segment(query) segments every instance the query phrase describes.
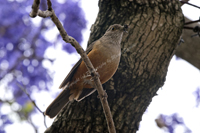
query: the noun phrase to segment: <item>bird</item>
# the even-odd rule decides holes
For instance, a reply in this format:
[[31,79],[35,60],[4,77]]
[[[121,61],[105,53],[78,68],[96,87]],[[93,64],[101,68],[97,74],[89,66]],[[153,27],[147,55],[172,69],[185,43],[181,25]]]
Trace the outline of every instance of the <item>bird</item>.
[[[120,61],[121,53],[121,43],[122,37],[124,32],[127,32],[128,28],[128,25],[127,25],[114,24],[110,26],[102,37],[90,44],[86,50],[86,53],[98,74],[101,82],[101,84],[103,84],[109,80],[115,73],[118,67]],[[61,110],[61,109],[71,101],[75,100],[79,102],[80,101],[91,94],[97,90],[92,86],[92,78],[89,72],[86,67],[85,63],[84,63],[81,58],[73,67],[61,84],[61,85],[58,87],[64,89],[47,108],[45,112],[45,115],[49,116],[51,118],[55,117]]]

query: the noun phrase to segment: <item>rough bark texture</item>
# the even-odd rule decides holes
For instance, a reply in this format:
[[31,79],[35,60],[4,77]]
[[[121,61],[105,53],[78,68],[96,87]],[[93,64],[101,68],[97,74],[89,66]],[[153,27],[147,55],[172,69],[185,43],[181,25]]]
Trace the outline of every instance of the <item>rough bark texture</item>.
[[[103,35],[105,31],[110,25],[115,23],[122,24],[129,24],[129,32],[124,35],[122,45],[122,52],[120,65],[116,73],[110,81],[103,85],[108,95],[108,100],[111,109],[117,132],[122,133],[135,133],[138,129],[141,118],[144,112],[150,103],[152,99],[156,94],[157,90],[164,84],[169,63],[173,55],[179,39],[182,32],[182,28],[184,23],[184,18],[181,10],[179,0],[147,0],[124,1],[108,0],[99,1],[99,12],[95,23],[91,29],[91,35],[89,40],[89,44]],[[108,131],[101,104],[97,97],[97,93],[95,93],[80,102],[74,102],[67,105],[57,117],[51,127],[45,132],[68,133],[107,133]]]
[[[175,53],[177,57],[179,57],[185,60],[197,68],[200,69],[200,38],[199,36],[193,37],[190,36],[195,34],[197,33],[195,33],[191,30],[184,29],[186,30],[183,30],[182,38],[184,39],[184,43],[181,43],[181,45],[177,47],[177,49]],[[200,24],[196,23],[192,24],[187,26],[189,26],[193,27],[198,26],[200,27]],[[185,22],[193,21],[187,18],[185,18]]]

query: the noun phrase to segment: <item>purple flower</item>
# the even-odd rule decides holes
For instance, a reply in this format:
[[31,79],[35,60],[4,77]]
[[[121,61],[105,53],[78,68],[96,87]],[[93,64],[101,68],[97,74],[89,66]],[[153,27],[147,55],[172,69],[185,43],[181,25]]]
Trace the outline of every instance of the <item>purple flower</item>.
[[166,127],[170,133],[174,133],[175,128],[177,125],[181,125],[185,128],[185,132],[188,132],[189,133],[189,131],[192,131],[188,128],[187,128],[183,121],[183,118],[179,117],[177,113],[175,113],[171,115],[170,116],[161,114],[157,120],[156,118],[157,125],[159,125],[162,129],[162,127]]
[[[33,1],[13,1],[1,0],[0,3],[0,41],[0,80],[5,78],[7,75],[11,75],[9,79],[5,81],[8,85],[8,89],[12,90],[14,100],[23,107],[30,100],[26,94],[21,90],[18,84],[22,85],[27,92],[31,95],[34,90],[40,91],[43,90],[49,90],[48,86],[52,81],[52,73],[49,73],[49,70],[42,65],[42,62],[47,59],[44,56],[45,51],[51,46],[52,46],[52,42],[48,41],[40,31],[47,31],[55,25],[50,24],[48,25],[44,22],[50,18],[42,19],[39,26],[35,26],[30,17],[29,16],[30,11],[26,11],[31,7]],[[80,44],[82,40],[82,36],[81,32],[86,26],[86,21],[82,9],[78,6],[78,2],[71,0],[69,0],[64,3],[59,3],[56,1],[53,2],[53,7],[57,15],[61,20],[63,24],[69,35],[73,36]],[[0,112],[0,117],[4,120],[3,125],[0,125],[0,133],[4,132],[4,126],[7,124],[12,124],[12,122],[8,119],[7,114],[1,115],[1,109]],[[59,36],[57,41],[62,41],[64,50],[71,53],[75,50],[70,46],[64,43]],[[47,10],[46,1],[41,1],[40,9]],[[59,17],[64,15],[66,17]],[[0,102],[0,108],[2,103]]]
[[6,125],[13,124],[13,122],[9,119],[7,115],[3,114],[0,113],[0,122],[1,120],[0,129],[0,133],[5,133],[5,130],[4,129]]
[[[85,18],[84,13],[80,7],[79,8],[79,3],[77,2],[70,1],[66,1],[66,4],[61,4],[56,5],[56,9],[55,10],[57,15],[59,11],[62,15],[58,18],[63,22],[63,25],[68,34],[69,35],[73,37],[74,37],[80,44],[83,39],[81,33],[81,32],[85,27],[86,29],[86,20],[83,18]],[[66,43],[62,41],[63,43],[63,49],[68,52],[71,53],[75,51],[75,50],[70,44],[66,44]]]
[[195,94],[197,104],[196,107],[198,107],[200,102],[200,88],[198,87],[194,93],[194,96]]

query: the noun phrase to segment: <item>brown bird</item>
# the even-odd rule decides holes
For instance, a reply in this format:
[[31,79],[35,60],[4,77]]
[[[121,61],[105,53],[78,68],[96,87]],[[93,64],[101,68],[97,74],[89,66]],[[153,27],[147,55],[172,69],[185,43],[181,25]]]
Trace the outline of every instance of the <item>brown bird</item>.
[[[129,27],[126,25],[122,26],[118,24],[115,24],[110,26],[104,35],[99,39],[94,42],[87,48],[86,52],[95,69],[96,69],[100,77],[99,77],[102,84],[106,82],[113,76],[117,69],[120,61],[121,51],[121,45],[120,45],[122,38],[124,30],[125,32],[128,28]],[[84,62],[83,62],[81,58],[74,66],[61,84],[59,88],[63,88],[63,90],[57,97],[48,107],[45,112],[46,116],[47,115],[51,118],[55,117],[60,111],[69,101],[73,101],[74,100],[79,101],[83,99],[93,93],[96,89],[93,88],[91,84],[92,83],[91,76],[86,67]]]

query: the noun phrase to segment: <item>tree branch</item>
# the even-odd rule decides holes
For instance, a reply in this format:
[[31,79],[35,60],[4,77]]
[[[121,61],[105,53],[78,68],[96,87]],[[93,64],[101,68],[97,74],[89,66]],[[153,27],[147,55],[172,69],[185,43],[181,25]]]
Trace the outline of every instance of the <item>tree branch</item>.
[[195,23],[200,22],[200,17],[198,20],[186,22],[184,25],[192,24]]
[[33,18],[37,16],[40,3],[40,0],[34,0],[32,7],[32,10],[30,14],[28,15]]
[[190,0],[185,0],[187,1],[179,1],[183,4],[187,4],[200,9],[200,7],[195,5],[188,2],[186,2]]
[[[184,43],[183,43],[177,47],[175,54],[176,56],[185,60],[194,66],[198,69],[200,70],[200,52],[197,51],[200,51],[200,47],[199,43],[200,39],[199,37],[192,37],[190,36],[194,34],[193,28],[194,29],[195,26],[199,26],[200,28],[200,25],[197,23],[192,23],[192,25],[191,23],[189,27],[188,25],[188,29],[184,28],[183,32],[182,37],[184,41]],[[187,22],[191,21],[191,20],[185,17],[185,21]],[[186,27],[185,25],[184,27]]]
[[[114,133],[116,132],[109,105],[108,104],[107,100],[107,96],[104,90],[100,81],[99,76],[92,64],[88,57],[86,53],[76,40],[73,37],[69,36],[68,35],[61,23],[55,14],[54,11],[51,6],[51,1],[49,0],[47,0],[48,10],[46,11],[42,11],[38,10],[39,4],[38,0],[34,0],[31,13],[30,12],[30,17],[34,17],[35,14],[35,12],[38,16],[43,17],[45,17],[50,16],[52,20],[58,29],[61,35],[61,36],[66,43],[70,43],[76,50],[80,55],[91,75],[94,80],[94,88],[96,88],[98,92],[101,102],[103,107],[104,113],[106,117],[108,129],[110,133]],[[37,6],[34,4],[38,4]],[[32,15],[33,13],[34,15]]]
[[186,2],[190,1],[188,0],[181,0],[183,1],[179,1],[181,2],[181,6],[183,6],[185,3]]
[[36,104],[34,100],[32,100],[31,96],[29,94],[23,86],[21,86],[18,82],[17,85],[28,97],[36,108],[37,108],[39,112],[43,114],[44,118],[44,124],[47,129],[46,121],[45,117],[46,117],[44,114],[44,112],[40,110],[40,109]]

